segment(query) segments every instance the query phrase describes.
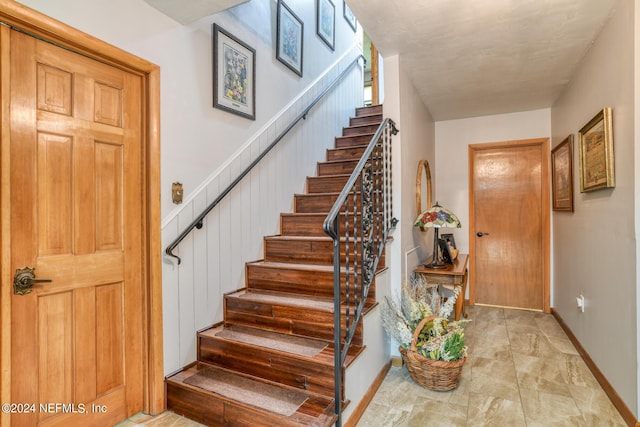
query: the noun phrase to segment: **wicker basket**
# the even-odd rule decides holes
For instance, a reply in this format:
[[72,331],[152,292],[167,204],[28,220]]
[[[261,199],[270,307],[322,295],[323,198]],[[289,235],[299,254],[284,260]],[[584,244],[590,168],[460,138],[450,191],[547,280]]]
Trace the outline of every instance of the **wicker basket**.
[[457,388],[459,384],[461,372],[467,357],[454,361],[433,360],[423,356],[417,352],[416,343],[419,335],[425,324],[436,317],[434,315],[423,319],[415,329],[410,349],[406,349],[401,346],[399,350],[403,359],[412,378],[415,382],[426,388],[436,391],[448,391]]

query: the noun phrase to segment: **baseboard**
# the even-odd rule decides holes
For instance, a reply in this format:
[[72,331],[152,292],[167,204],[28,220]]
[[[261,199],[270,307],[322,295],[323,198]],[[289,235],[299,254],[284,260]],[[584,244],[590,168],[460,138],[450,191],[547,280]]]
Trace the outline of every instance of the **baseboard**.
[[391,363],[392,366],[395,367],[403,367],[404,363],[401,357],[399,356],[392,356]]
[[354,409],[350,417],[344,425],[346,427],[355,427],[366,410],[385,378],[391,367],[391,361],[385,365],[376,378],[357,406]]
[[640,427],[640,421],[636,419],[634,415],[624,402],[586,351],[561,317],[552,307],[551,313],[557,321],[575,347],[582,358],[613,404],[629,427]]

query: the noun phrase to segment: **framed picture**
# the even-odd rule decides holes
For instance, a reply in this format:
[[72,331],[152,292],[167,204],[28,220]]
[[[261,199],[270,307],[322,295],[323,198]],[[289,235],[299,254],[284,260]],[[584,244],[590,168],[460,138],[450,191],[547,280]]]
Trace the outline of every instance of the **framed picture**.
[[281,0],[279,0],[277,8],[277,33],[276,58],[290,69],[301,77],[303,76],[303,21]]
[[443,239],[438,239],[438,243],[441,251],[443,260],[447,263],[452,264],[455,258],[451,253],[451,249],[447,241]]
[[440,236],[442,240],[444,240],[451,248],[456,249],[456,246],[453,234],[441,234]]
[[581,192],[586,192],[606,188],[615,187],[614,160],[613,138],[612,131],[612,115],[611,108],[606,107],[588,122],[579,132],[580,183]]
[[335,34],[335,7],[331,0],[317,0],[317,34],[327,45],[332,50],[334,50]]
[[554,211],[560,211],[573,212],[573,169],[572,165],[573,153],[572,147],[573,143],[573,136],[571,133],[551,151],[552,183],[552,207]]
[[355,16],[347,4],[345,0],[343,3],[343,14],[345,19],[353,30],[355,33],[357,25],[357,21]]
[[217,25],[213,23],[213,68],[214,74],[213,91],[214,107],[251,119],[255,121],[255,50],[232,35]]

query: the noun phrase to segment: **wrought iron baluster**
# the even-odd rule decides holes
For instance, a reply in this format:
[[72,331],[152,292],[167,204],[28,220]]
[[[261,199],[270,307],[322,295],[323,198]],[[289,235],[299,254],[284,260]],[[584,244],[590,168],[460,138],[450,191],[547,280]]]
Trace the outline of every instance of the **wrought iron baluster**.
[[[375,134],[324,222],[324,230],[334,241],[334,325],[335,329],[334,342],[335,353],[334,370],[336,425],[341,427],[342,395],[342,371],[350,345],[361,317],[372,282],[389,233],[397,221],[392,216],[391,177],[391,135],[397,133],[393,121],[386,119],[380,126]],[[341,243],[344,239],[344,264],[341,258]],[[343,315],[344,309],[344,336],[341,328]],[[344,301],[342,297],[343,274],[344,276]],[[344,232],[339,228],[344,224]]]

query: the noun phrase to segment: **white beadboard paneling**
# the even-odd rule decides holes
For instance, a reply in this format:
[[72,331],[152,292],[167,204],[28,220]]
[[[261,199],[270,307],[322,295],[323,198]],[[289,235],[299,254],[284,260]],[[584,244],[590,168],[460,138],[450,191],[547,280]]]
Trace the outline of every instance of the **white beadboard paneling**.
[[[194,230],[174,251],[182,257],[182,263],[179,267],[169,259],[165,259],[163,272],[165,344],[165,373],[173,372],[196,360],[196,331],[223,320],[223,302],[224,294],[245,286],[245,263],[263,258],[263,236],[279,234],[280,213],[293,210],[293,194],[305,192],[305,177],[315,175],[318,161],[326,160],[326,150],[334,146],[334,141],[362,101],[362,70],[355,66],[341,84],[337,86],[270,152],[262,160],[207,217],[201,230]],[[201,186],[202,190],[188,200],[175,219],[164,221],[163,240],[166,246],[181,231],[239,175],[322,90],[334,78],[354,59],[359,52],[355,50],[336,65],[336,70],[328,73],[268,126],[261,135],[257,136],[208,183]]]
[[[167,374],[180,368],[179,345],[167,345],[167,343],[179,343],[180,339],[180,334],[178,321],[180,314],[178,303],[178,293],[179,286],[177,265],[173,260],[165,257],[163,261],[163,291],[162,295],[163,309],[163,333],[165,373]],[[162,230],[162,238],[164,242],[170,242],[178,236],[178,221],[176,217]]]
[[[194,291],[194,321],[196,326],[207,323],[208,303],[208,268],[207,245],[208,245],[206,232],[199,230],[193,234],[193,257],[194,275],[193,279]],[[206,191],[203,191],[194,201],[194,212],[198,214],[206,209],[208,202]],[[203,223],[209,223],[207,217]]]
[[[178,295],[179,319],[179,328],[180,336],[179,355],[181,366],[189,363],[196,359],[195,345],[190,337],[195,329],[195,317],[194,297],[195,287],[194,276],[196,273],[194,270],[195,265],[194,260],[194,233],[190,233],[183,241],[180,246],[180,254],[182,261],[178,273],[178,279],[179,291]],[[179,229],[183,230],[192,222],[194,217],[192,209],[182,211],[178,218]]]

